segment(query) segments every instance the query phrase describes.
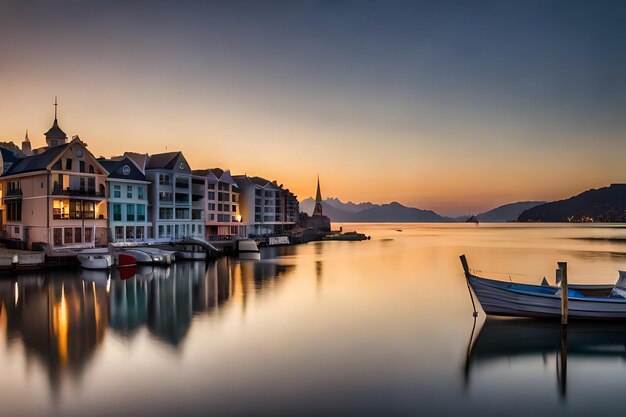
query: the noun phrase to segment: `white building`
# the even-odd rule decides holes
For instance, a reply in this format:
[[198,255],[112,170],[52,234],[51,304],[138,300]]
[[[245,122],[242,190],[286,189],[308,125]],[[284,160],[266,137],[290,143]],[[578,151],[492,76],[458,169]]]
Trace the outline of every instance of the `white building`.
[[[149,203],[149,220],[151,224],[154,238],[158,240],[179,240],[187,237],[204,238],[204,222],[202,210],[196,211],[196,215],[192,217],[192,172],[182,152],[170,152],[160,154],[150,155],[145,165],[145,171],[146,179],[150,182]],[[201,198],[197,196],[196,207]]]
[[149,225],[148,216],[148,192],[149,182],[140,168],[128,157],[124,157],[118,160],[99,160],[100,164],[110,173],[107,179],[108,187],[108,204],[110,240],[114,242],[141,242],[149,237],[148,229]]
[[231,237],[240,237],[247,236],[246,226],[242,220],[239,207],[239,189],[229,170],[223,170],[219,168],[211,168],[213,169],[194,170],[194,181],[197,186],[202,186],[204,193],[204,202],[205,236],[207,240]]
[[259,236],[276,234],[280,234],[294,227],[295,223],[295,219],[285,219],[285,190],[275,183],[260,177],[249,177],[245,175],[241,175],[232,177],[238,186],[240,194],[239,199],[239,205],[241,214],[243,221],[246,225],[248,234],[254,236]]

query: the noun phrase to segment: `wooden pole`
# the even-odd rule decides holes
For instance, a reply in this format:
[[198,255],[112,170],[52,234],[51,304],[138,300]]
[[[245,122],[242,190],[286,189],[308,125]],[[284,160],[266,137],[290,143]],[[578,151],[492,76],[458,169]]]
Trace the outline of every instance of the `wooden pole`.
[[556,271],[556,286],[560,286],[560,285],[562,281],[562,270],[561,268],[557,268]]
[[558,262],[559,270],[560,268],[562,272],[561,291],[561,325],[568,325],[568,289],[567,266],[567,262]]

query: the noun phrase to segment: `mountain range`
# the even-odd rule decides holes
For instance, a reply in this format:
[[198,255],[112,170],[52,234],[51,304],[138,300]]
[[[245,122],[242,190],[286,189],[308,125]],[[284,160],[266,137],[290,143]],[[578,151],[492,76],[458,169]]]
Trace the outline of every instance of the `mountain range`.
[[[440,215],[430,210],[426,210],[404,206],[397,202],[386,204],[375,204],[370,202],[360,203],[349,202],[345,203],[336,198],[330,198],[322,201],[323,212],[334,222],[464,222],[468,216],[453,218]],[[543,203],[544,202],[519,202],[505,205],[477,215],[480,222],[500,222],[515,221],[520,214],[527,209]],[[311,197],[300,202],[300,210],[310,215],[313,211],[315,202]]]
[[597,189],[591,189],[570,198],[536,206],[521,213],[517,221],[522,222],[626,222],[626,184],[611,184],[610,186]]

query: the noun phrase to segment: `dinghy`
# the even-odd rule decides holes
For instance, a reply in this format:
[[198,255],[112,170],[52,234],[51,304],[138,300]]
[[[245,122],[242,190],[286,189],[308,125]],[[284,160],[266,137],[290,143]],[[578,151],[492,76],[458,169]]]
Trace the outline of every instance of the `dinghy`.
[[[542,285],[535,285],[496,280],[480,277],[471,273],[464,255],[461,258],[468,286],[472,289],[486,315],[537,318],[562,318],[562,290],[560,286]],[[620,270],[619,279],[615,285],[568,285],[567,294],[567,313],[570,319],[621,320],[626,320],[626,272]]]
[[81,267],[86,269],[99,270],[110,269],[113,264],[113,259],[111,254],[105,249],[90,249],[88,250],[84,250],[78,253],[77,254],[77,259]]

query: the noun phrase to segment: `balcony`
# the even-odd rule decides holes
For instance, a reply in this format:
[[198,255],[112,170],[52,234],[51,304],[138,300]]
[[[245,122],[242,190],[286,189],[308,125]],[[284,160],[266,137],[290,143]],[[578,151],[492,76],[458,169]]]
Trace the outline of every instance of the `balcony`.
[[5,200],[18,200],[22,199],[23,194],[21,189],[17,188],[15,189],[9,189],[6,193],[4,197]]
[[62,188],[59,186],[54,186],[52,190],[52,194],[62,196],[79,197],[105,198],[105,193],[103,187],[99,192],[94,188],[73,189],[68,187],[69,188]]

